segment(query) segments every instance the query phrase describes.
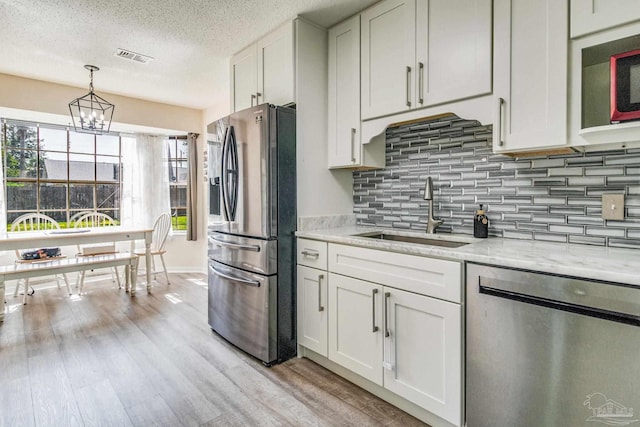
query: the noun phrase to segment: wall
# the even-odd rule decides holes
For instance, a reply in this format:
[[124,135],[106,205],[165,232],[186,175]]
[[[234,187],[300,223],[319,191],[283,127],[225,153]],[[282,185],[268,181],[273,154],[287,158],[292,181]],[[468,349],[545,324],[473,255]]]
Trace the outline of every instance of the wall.
[[[7,108],[26,112],[45,113],[49,119],[56,115],[60,117],[54,124],[66,124],[70,122],[68,103],[72,100],[87,93],[87,89],[36,80],[4,74],[0,74],[0,107]],[[116,131],[136,130],[126,126],[131,125],[185,132],[200,132],[203,113],[199,110],[148,101],[111,94],[98,91],[99,94],[115,105],[113,121]],[[21,119],[23,117],[10,117]]]
[[301,19],[296,19],[296,71],[297,137],[296,145],[297,155],[297,216],[340,214],[350,213],[352,209],[352,174],[346,170],[328,170],[327,163],[327,113],[328,44],[326,31]]
[[[354,172],[354,211],[359,224],[425,230],[428,204],[423,199],[425,178],[430,175],[434,181],[435,216],[446,220],[437,232],[473,234],[473,214],[479,203],[483,203],[490,219],[490,236],[623,247],[640,248],[640,149],[517,158],[493,154],[491,148],[491,126],[483,126],[474,120],[466,120],[453,116],[388,129],[386,137],[386,166],[385,170]],[[601,220],[601,197],[603,193],[625,193],[626,217],[624,221]]]

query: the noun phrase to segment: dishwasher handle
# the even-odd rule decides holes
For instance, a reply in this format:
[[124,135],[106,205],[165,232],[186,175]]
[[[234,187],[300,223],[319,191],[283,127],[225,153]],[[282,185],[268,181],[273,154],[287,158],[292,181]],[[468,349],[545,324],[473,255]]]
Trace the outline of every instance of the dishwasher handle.
[[573,277],[474,264],[469,264],[467,268],[467,276],[477,282],[478,293],[575,313],[633,325],[640,326],[640,288],[622,284],[577,278]]

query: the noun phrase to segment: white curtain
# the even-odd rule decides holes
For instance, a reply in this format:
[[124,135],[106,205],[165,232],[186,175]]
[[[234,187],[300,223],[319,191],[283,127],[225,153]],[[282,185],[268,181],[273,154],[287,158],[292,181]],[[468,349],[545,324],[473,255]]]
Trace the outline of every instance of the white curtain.
[[168,169],[163,157],[165,146],[163,136],[143,135],[139,134],[134,136],[122,136],[123,176],[122,209],[122,225],[130,227],[152,227],[157,217],[163,213],[170,213],[170,207]]
[[[0,159],[0,187],[3,191],[0,191],[0,232],[3,232],[7,230],[7,224],[6,219],[7,215],[6,198],[6,188],[4,184],[4,159]],[[5,132],[4,132],[6,124],[5,125],[4,121],[0,127],[0,131],[2,134],[2,139],[0,139],[3,146],[5,145],[4,136]]]

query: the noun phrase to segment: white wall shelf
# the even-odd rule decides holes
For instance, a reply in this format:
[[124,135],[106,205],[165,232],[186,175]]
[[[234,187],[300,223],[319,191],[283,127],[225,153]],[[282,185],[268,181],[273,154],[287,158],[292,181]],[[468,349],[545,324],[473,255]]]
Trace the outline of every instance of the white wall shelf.
[[610,55],[634,49],[640,41],[640,20],[633,23],[584,36],[571,41],[570,56],[571,69],[570,73],[569,132],[570,145],[587,151],[637,147],[640,143],[640,121],[624,122],[610,125],[610,92],[609,61]]
[[621,143],[638,140],[640,135],[640,121],[635,121],[631,122],[628,122],[591,127],[582,129],[579,131],[579,135],[590,143],[592,144]]

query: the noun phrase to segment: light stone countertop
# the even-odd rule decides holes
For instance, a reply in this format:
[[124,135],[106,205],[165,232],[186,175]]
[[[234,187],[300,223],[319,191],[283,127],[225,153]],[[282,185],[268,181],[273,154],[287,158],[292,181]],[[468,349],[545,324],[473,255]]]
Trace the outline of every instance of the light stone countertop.
[[[640,250],[573,244],[568,244],[490,237],[486,239],[476,239],[469,235],[439,234],[430,234],[386,228],[358,226],[298,231],[296,237],[416,255],[463,261],[470,261],[489,264],[599,280],[623,283],[640,286]],[[421,237],[468,242],[469,244],[456,248],[450,248],[369,238],[355,235],[369,232],[383,232],[389,234]]]

